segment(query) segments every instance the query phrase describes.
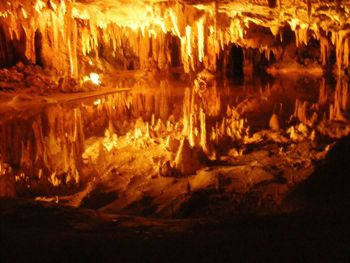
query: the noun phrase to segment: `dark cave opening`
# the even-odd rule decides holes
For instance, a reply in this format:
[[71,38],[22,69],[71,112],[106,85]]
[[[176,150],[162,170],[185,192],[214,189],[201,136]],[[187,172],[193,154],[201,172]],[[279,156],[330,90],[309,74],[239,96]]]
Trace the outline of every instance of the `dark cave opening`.
[[171,59],[171,66],[174,67],[179,67],[181,64],[181,59],[180,40],[179,38],[174,36],[170,36],[171,38],[169,42],[170,42],[169,46],[171,53],[170,51]]
[[34,43],[35,49],[35,57],[36,59],[35,64],[41,66],[43,66],[42,53],[42,35],[40,31],[38,29],[35,33]]
[[231,79],[236,82],[242,82],[244,78],[244,72],[243,68],[244,64],[244,57],[243,48],[239,46],[235,45],[232,45],[231,49],[230,49],[228,61],[226,74],[229,79]]

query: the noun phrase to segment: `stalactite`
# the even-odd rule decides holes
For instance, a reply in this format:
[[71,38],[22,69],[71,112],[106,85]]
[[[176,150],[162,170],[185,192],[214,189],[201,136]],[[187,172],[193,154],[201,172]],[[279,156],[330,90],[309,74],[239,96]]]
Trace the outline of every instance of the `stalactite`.
[[216,37],[216,33],[213,26],[209,26],[209,35],[207,38],[207,53],[206,57],[207,59],[205,64],[206,68],[214,72],[216,71],[216,60],[218,52],[219,47],[218,46],[217,38]]
[[191,92],[189,88],[186,88],[185,91],[184,95],[183,108],[183,135],[187,135],[189,134],[190,126],[189,122],[191,109],[190,107],[191,103],[190,104],[191,98]]
[[25,27],[23,28],[26,36],[26,42],[25,47],[26,45],[25,54],[26,58],[32,63],[34,64],[36,60],[35,53],[35,49],[34,44],[35,46],[34,39],[35,39],[34,36],[35,32],[32,27],[28,26],[30,27]]
[[160,86],[160,91],[158,95],[157,96],[157,101],[159,101],[160,102],[156,105],[156,109],[157,108],[155,112],[161,119],[166,120],[169,115],[170,111],[169,106],[170,103],[169,102],[170,94],[169,85],[170,84],[165,81],[161,81]]
[[38,117],[33,123],[32,127],[35,140],[35,144],[36,154],[34,160],[35,164],[43,164],[44,167],[50,167],[47,157],[44,137],[42,129],[42,120]]
[[299,24],[294,26],[293,25],[292,30],[296,31],[295,32],[296,42],[297,47],[298,47],[302,44],[304,44],[306,46],[308,43],[308,32],[309,28],[308,24],[302,23]]
[[345,78],[341,78],[337,80],[337,82],[336,89],[334,93],[334,103],[330,105],[329,113],[330,117],[329,116],[330,120],[338,120],[342,121],[346,119],[345,115],[343,114],[348,111],[349,107],[349,91],[348,80]]
[[312,10],[312,0],[307,0],[307,4],[308,18],[310,22]]
[[207,142],[206,122],[206,116],[202,108],[200,110],[200,145],[204,152],[207,153],[208,153]]
[[148,35],[147,33],[145,34],[140,36],[141,38],[140,44],[140,48],[139,52],[140,62],[141,68],[145,68],[147,66],[148,62],[149,53],[150,47],[150,40]]
[[307,107],[307,102],[305,101],[303,102],[297,99],[296,98],[295,104],[295,108],[293,116],[295,116],[301,122],[305,124],[310,124],[309,120],[306,113]]
[[208,116],[215,117],[219,116],[221,108],[222,103],[221,102],[221,95],[219,90],[215,81],[214,80],[211,87],[206,87],[206,89],[201,96],[204,110]]
[[323,66],[326,66],[328,62],[329,50],[329,43],[328,39],[324,37],[320,37],[320,48],[321,58],[321,62]]
[[181,56],[184,69],[184,71],[187,73],[191,71],[189,70],[194,70],[194,61],[192,51],[192,30],[191,26],[187,25],[186,28],[186,32],[185,36],[181,37]]
[[204,40],[205,42],[204,35],[204,27],[203,22],[204,24],[204,18],[201,18],[197,23],[197,32],[198,42],[197,46],[198,50],[198,60],[201,62],[203,62],[204,54]]
[[347,37],[344,41],[343,56],[342,61],[343,59],[343,64],[345,68],[349,68],[350,52],[350,35],[347,35]]
[[336,59],[337,69],[338,74],[341,74],[341,70],[348,67],[349,65],[349,49],[348,40],[350,32],[350,30],[346,29],[344,30],[340,30],[336,32],[332,32],[332,42],[335,47],[336,51]]
[[67,10],[65,16],[65,23],[67,27],[66,30],[66,34],[65,38],[67,41],[68,56],[70,65],[70,76],[74,78],[78,78],[78,72],[77,55],[76,51],[77,45],[77,32],[76,23],[72,16],[72,6],[70,2],[68,2]]
[[326,85],[326,80],[324,79],[322,79],[321,82],[319,94],[319,97],[318,102],[319,106],[323,106],[326,105],[326,104],[328,100],[328,95]]
[[158,61],[158,68],[161,70],[165,69],[167,64],[170,62],[167,60],[166,49],[166,35],[164,34],[159,34],[157,40],[158,38],[158,46],[159,46],[158,50],[158,54],[156,54],[156,61]]

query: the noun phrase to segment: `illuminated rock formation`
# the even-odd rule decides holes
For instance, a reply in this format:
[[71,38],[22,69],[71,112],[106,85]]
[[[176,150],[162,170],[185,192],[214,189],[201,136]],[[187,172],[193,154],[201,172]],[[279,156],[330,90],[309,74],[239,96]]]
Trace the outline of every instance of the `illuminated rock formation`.
[[[228,53],[233,43],[244,50],[245,59],[248,59],[250,50],[263,53],[269,62],[272,55],[279,65],[283,67],[283,62],[289,63],[285,53],[292,47],[296,50],[301,50],[313,41],[318,44],[317,51],[319,55],[310,55],[312,59],[325,67],[332,66],[331,55],[335,56],[335,73],[340,74],[349,67],[349,1],[341,1],[281,1],[274,6],[263,1],[197,1],[117,1],[87,1],[51,0],[21,1],[3,1],[0,5],[0,45],[1,49],[0,60],[3,65],[10,65],[22,60],[28,63],[34,63],[54,68],[63,74],[78,78],[88,74],[91,67],[106,69],[106,61],[120,69],[146,69],[151,66],[161,70],[181,64],[184,72],[192,72],[202,68],[215,72],[218,68],[218,60],[221,55],[226,65],[229,61]],[[296,55],[288,54],[293,57],[297,60]]]

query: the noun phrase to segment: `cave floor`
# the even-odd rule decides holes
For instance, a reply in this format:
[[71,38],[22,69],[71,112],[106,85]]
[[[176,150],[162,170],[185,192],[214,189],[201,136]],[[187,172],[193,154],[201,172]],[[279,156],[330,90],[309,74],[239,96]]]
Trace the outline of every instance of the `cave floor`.
[[197,219],[175,220],[153,219],[128,216],[108,215],[87,209],[65,207],[53,204],[42,203],[18,199],[0,199],[1,254],[2,262],[26,262],[30,261],[51,262],[95,261],[104,262],[229,262],[233,261],[256,262],[300,262],[349,262],[350,231],[348,223],[350,218],[349,205],[342,203],[328,208],[315,207],[293,213],[265,216],[239,216],[219,220]]

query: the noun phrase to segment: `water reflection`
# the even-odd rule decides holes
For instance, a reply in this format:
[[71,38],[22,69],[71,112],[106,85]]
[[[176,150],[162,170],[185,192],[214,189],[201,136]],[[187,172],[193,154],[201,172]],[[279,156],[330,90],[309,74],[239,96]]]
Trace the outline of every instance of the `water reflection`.
[[[151,84],[141,83],[134,84],[131,90],[72,102],[50,105],[35,111],[28,111],[9,118],[4,116],[0,126],[1,138],[0,152],[2,164],[8,164],[11,168],[7,172],[18,181],[23,182],[24,189],[37,185],[38,192],[55,190],[46,187],[81,185],[89,178],[84,173],[84,164],[82,157],[86,147],[86,141],[98,137],[106,136],[104,131],[108,130],[120,137],[135,128],[136,123],[141,119],[145,122],[153,123],[160,119],[164,124],[168,121],[175,123],[182,121],[184,126],[190,126],[190,119],[187,125],[184,117],[189,116],[193,110],[201,114],[209,137],[216,124],[229,109],[234,108],[240,116],[245,117],[252,130],[267,129],[271,115],[276,114],[280,120],[282,128],[288,126],[291,116],[308,125],[325,118],[329,120],[347,121],[349,110],[348,79],[344,78],[337,81],[327,81],[323,79],[300,78],[296,80],[292,79],[276,79],[265,82],[259,81],[246,82],[243,86],[236,86],[229,83],[223,83],[214,79],[205,82],[196,81],[192,87],[184,83],[165,81]],[[193,95],[186,95],[185,88],[191,91]],[[183,102],[190,105],[186,112]],[[42,184],[47,184],[42,189],[38,186]]]

